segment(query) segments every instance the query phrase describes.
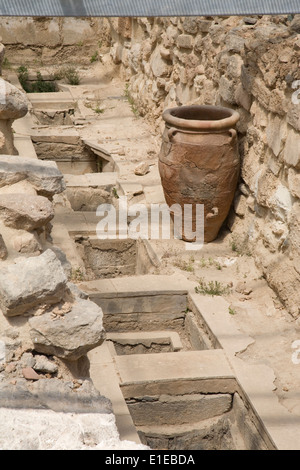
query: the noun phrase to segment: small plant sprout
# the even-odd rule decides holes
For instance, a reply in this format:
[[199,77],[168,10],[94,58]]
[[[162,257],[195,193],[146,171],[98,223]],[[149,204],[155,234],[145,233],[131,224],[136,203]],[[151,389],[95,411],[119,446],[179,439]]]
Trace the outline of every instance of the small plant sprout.
[[236,313],[237,313],[235,309],[231,307],[229,307],[228,311],[230,315],[236,315]]
[[97,61],[98,59],[98,51],[95,51],[93,55],[91,56],[90,61],[92,63]]
[[229,286],[225,286],[221,283],[218,281],[209,281],[207,282],[202,278],[198,281],[199,285],[195,287],[195,292],[201,294],[205,295],[218,296],[225,295],[229,293],[230,291]]
[[113,192],[113,196],[118,199],[119,199],[119,196],[117,192],[117,189],[114,187],[112,191]]

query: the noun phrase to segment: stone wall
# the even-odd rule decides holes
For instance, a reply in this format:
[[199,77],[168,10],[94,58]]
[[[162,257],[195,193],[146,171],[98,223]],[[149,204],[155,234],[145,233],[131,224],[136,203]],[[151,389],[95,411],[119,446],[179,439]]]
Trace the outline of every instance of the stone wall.
[[109,44],[110,38],[108,32],[108,24],[106,20],[102,18],[71,18],[67,17],[59,18],[51,18],[43,17],[39,18],[27,17],[0,17],[0,34],[3,43],[6,47],[6,58],[8,62],[14,65],[25,65],[29,64],[46,65],[57,63],[72,63],[89,64],[93,56],[100,54],[102,49]]
[[300,15],[292,16],[255,17],[245,18],[238,17],[134,18],[110,19],[112,42],[111,53],[114,63],[119,64],[122,77],[128,81],[128,91],[140,113],[152,121],[158,131],[163,130],[162,112],[165,108],[186,104],[210,104],[227,106],[238,110],[241,118],[238,126],[241,163],[241,178],[232,213],[228,220],[228,225],[233,232],[234,250],[252,254],[268,281],[295,318],[300,314],[300,103]]

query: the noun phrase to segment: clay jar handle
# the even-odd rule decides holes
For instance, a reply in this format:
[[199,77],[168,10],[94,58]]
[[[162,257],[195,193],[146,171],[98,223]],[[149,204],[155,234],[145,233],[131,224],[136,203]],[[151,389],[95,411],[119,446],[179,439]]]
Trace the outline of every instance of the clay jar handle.
[[172,137],[174,137],[175,133],[179,131],[175,128],[171,128],[167,131],[167,135],[170,142],[172,141]]
[[237,131],[235,129],[231,128],[230,130],[229,128],[229,132],[231,135],[232,140],[235,140],[237,137]]
[[210,212],[206,215],[206,219],[211,219],[217,217],[219,213],[219,211],[217,207],[213,207],[211,211],[212,212]]

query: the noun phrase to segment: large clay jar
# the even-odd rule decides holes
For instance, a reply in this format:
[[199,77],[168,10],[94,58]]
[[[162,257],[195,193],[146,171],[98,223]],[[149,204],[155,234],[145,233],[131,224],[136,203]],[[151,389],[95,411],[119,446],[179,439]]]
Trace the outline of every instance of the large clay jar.
[[[234,128],[239,118],[239,114],[235,111],[225,107],[192,105],[194,106],[184,106],[168,109],[163,113],[165,127],[159,159],[159,171],[167,205],[179,204],[183,210],[184,204],[204,204],[204,242],[211,242],[216,238],[221,227],[228,214],[234,196],[239,175],[240,166],[237,142],[237,134]],[[194,231],[196,227],[196,211],[193,209],[192,226]],[[182,240],[193,241],[183,229]]]

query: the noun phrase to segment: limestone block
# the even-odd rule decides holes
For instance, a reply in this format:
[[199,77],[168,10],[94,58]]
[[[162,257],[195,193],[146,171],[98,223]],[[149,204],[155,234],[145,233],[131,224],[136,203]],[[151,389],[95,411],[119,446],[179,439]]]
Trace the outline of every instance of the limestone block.
[[123,38],[130,39],[131,39],[132,31],[132,19],[129,17],[119,17],[117,21],[117,25],[116,29],[119,35],[120,34]]
[[191,17],[187,17],[183,19],[182,27],[185,33],[190,34],[196,34],[198,31],[198,22],[197,18]]
[[0,194],[0,216],[4,223],[6,225],[13,228],[31,231],[43,227],[54,218],[54,210],[51,202],[46,198],[42,196],[27,195],[25,199],[23,194]]
[[0,107],[0,120],[14,120],[22,117],[26,115],[28,110],[28,101],[25,93],[21,91],[13,85],[0,78],[0,88],[1,92]]
[[238,54],[234,54],[229,58],[227,66],[227,73],[229,77],[234,78],[239,78],[241,75],[241,69],[243,64],[243,60]]
[[75,45],[84,42],[90,41],[94,39],[95,33],[93,29],[90,24],[90,20],[88,18],[84,18],[80,19],[80,18],[65,17],[63,23],[62,27],[62,31],[63,45],[67,46],[71,45]]
[[[0,31],[4,44],[20,44],[28,48],[28,46],[36,46],[40,47],[43,46],[54,47],[60,45],[59,22],[57,18],[46,18],[37,22],[33,17],[25,17],[15,18],[11,17],[1,24]],[[24,50],[21,51],[24,57]]]
[[[289,226],[289,236],[291,247],[296,251],[300,252],[300,205],[299,203],[294,205],[293,209],[291,212],[291,214]],[[297,268],[300,269],[300,267]]]
[[27,232],[22,230],[13,240],[13,243],[14,249],[20,253],[40,253],[42,250],[42,248],[38,238],[36,234],[34,233]]
[[159,48],[157,48],[152,55],[150,60],[150,64],[152,72],[155,77],[161,77],[168,76],[170,72],[170,68],[164,60],[162,59]]
[[234,209],[237,215],[244,217],[247,207],[247,197],[242,194],[239,194],[234,200]]
[[225,43],[226,44],[226,48],[228,52],[236,53],[240,53],[244,50],[245,42],[244,38],[243,38],[238,35],[234,33],[231,33],[227,35]]
[[287,117],[287,121],[290,125],[294,127],[294,129],[300,132],[300,104],[295,104],[291,102],[288,106]]
[[191,35],[187,34],[182,34],[177,37],[177,47],[183,49],[192,49],[193,45],[193,38]]
[[49,196],[59,193],[65,190],[65,184],[63,176],[57,166],[56,162],[52,161],[44,161],[12,155],[0,155],[0,187],[7,185],[11,185],[22,180],[27,180],[36,190],[40,195]]
[[287,133],[286,124],[284,120],[278,116],[270,117],[266,130],[267,143],[272,150],[276,157],[278,156],[282,149],[283,143]]
[[287,138],[284,153],[284,160],[287,164],[296,168],[296,169],[300,169],[300,133],[295,131],[292,129],[290,129]]
[[113,62],[116,64],[120,64],[122,61],[122,57],[123,47],[119,44],[114,44],[110,50],[110,53],[112,57]]
[[272,206],[272,211],[277,219],[283,220],[287,219],[290,214],[294,200],[288,188],[282,184],[280,182],[274,195],[270,200]]
[[300,34],[300,15],[298,14],[297,16],[296,14],[292,21],[290,25],[290,30],[299,34]]
[[250,110],[252,101],[251,96],[250,94],[246,92],[246,91],[240,83],[236,88],[234,98],[237,104],[241,106],[248,111]]
[[43,254],[25,259],[23,258],[17,260],[15,264],[11,264],[0,269],[0,306],[3,312],[7,316],[13,316],[20,315],[32,308],[42,304],[51,304],[59,302],[65,293],[67,280],[60,262],[52,250],[46,250]]
[[300,276],[295,269],[292,261],[285,259],[277,260],[273,263],[269,265],[267,272],[267,280],[270,286],[275,290],[279,297],[285,304],[292,315],[297,318],[300,313],[300,292],[299,288],[300,282]]
[[281,116],[285,115],[287,111],[287,99],[283,91],[276,88],[272,90],[268,89],[264,83],[260,78],[256,77],[253,81],[252,90],[251,90],[253,94],[258,100],[262,105],[264,107],[268,110],[272,112]]
[[212,25],[212,21],[203,19],[198,19],[198,30],[203,33],[207,33],[208,32],[211,25]]
[[259,101],[254,100],[252,105],[250,109],[250,112],[252,116],[252,121],[254,126],[259,128],[261,127],[265,129],[268,123],[268,114],[264,108],[257,102]]
[[241,72],[241,83],[245,90],[250,94],[252,90],[254,80],[254,76],[251,73],[249,69],[249,67],[247,67],[244,65],[242,65]]
[[38,372],[53,374],[57,372],[58,368],[58,367],[55,363],[51,361],[45,356],[40,355],[36,355],[34,358],[34,362],[33,369]]
[[288,184],[292,195],[300,199],[300,173],[293,169],[294,168],[289,168],[288,175]]
[[[20,194],[29,195],[37,195],[36,191],[30,183],[26,180],[19,181],[10,185],[8,185],[1,187],[1,168],[0,171],[0,194],[16,194],[16,193]],[[8,180],[9,182],[9,177]]]
[[[270,207],[271,203],[271,199],[273,198],[273,205],[277,208],[277,200],[275,194],[277,190],[278,186],[278,180],[270,170],[263,168],[265,169],[261,169],[257,179],[257,190],[255,194],[257,199],[258,204],[263,206]],[[280,194],[284,189],[278,192]]]
[[128,56],[129,65],[132,69],[134,73],[137,73],[139,69],[140,65],[141,47],[141,45],[137,43],[138,44],[133,44],[133,45],[130,50]]
[[222,76],[220,80],[219,86],[219,90],[220,94],[224,101],[225,101],[230,104],[236,104],[235,97],[235,83],[224,76]]
[[32,317],[29,321],[30,331],[30,335],[36,351],[46,354],[54,355],[61,358],[71,360],[76,360],[87,353],[90,350],[102,344],[105,338],[105,334],[102,321],[103,315],[101,308],[91,301],[78,298],[72,306],[70,310],[54,319],[53,312],[48,312],[41,315]]

